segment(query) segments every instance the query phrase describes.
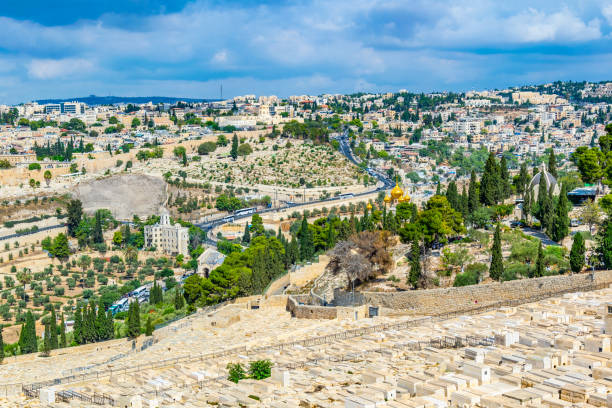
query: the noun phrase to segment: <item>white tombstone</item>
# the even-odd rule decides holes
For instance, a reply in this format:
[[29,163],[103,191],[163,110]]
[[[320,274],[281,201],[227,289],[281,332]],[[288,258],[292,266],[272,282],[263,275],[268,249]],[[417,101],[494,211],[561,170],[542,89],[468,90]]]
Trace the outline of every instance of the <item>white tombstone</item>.
[[55,403],[55,390],[52,388],[44,388],[39,390],[39,398],[42,404],[43,403],[48,404]]
[[282,387],[286,387],[290,386],[290,374],[289,372],[285,370],[281,370],[277,368],[272,368],[271,373],[271,378],[274,382],[279,383]]

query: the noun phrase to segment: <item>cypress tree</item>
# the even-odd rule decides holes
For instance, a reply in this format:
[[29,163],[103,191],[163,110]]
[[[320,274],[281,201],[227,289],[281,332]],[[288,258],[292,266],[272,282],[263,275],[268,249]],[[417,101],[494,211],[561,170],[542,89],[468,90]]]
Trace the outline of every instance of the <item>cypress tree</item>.
[[522,194],[527,190],[529,181],[529,178],[527,170],[526,162],[522,162],[519,175],[519,179],[517,187],[517,192],[518,194]]
[[522,217],[525,221],[525,222],[529,223],[529,217],[531,213],[532,207],[532,194],[531,189],[527,189],[524,196],[524,201],[522,205]]
[[106,339],[112,339],[115,337],[114,334],[114,321],[113,316],[111,311],[110,310],[107,312],[106,327]]
[[465,183],[463,186],[462,193],[460,197],[461,203],[461,208],[460,212],[461,212],[464,219],[467,219],[469,213],[468,194],[466,191]]
[[[412,204],[411,211],[411,215],[410,222],[414,223],[417,222],[418,214],[418,210],[416,204]],[[394,217],[397,218],[397,217],[398,216]]]
[[419,280],[421,276],[420,251],[419,239],[415,237],[412,243],[410,255],[410,270],[407,283],[411,285],[413,288],[417,288]]
[[83,335],[83,319],[81,307],[82,306],[78,305],[75,312],[74,323],[73,333],[74,337],[74,341],[78,344],[84,344]]
[[28,310],[26,317],[26,321],[22,328],[20,335],[20,341],[19,345],[22,354],[32,353],[38,351],[37,341],[35,327],[35,321],[32,312]]
[[57,320],[56,317],[55,308],[52,308],[50,322],[50,345],[51,349],[56,349],[59,347],[58,334]]
[[549,202],[548,191],[545,179],[543,174],[542,174],[539,181],[538,190],[537,204],[536,211],[536,216],[540,221],[542,230],[547,226],[547,221]]
[[570,221],[568,214],[568,207],[569,207],[567,198],[566,187],[563,183],[561,190],[554,213],[553,219],[552,230],[552,239],[557,242],[559,242],[568,235],[569,231]]
[[97,315],[95,325],[95,336],[97,341],[104,340],[106,339],[106,332],[107,328],[106,319],[106,315],[102,301],[100,300],[97,310]]
[[478,208],[479,204],[479,193],[477,189],[477,183],[476,174],[474,170],[472,170],[470,180],[468,191],[468,213],[471,214]]
[[554,153],[554,149],[551,148],[551,152],[549,156],[548,164],[547,168],[549,173],[555,177],[556,179],[558,176],[557,167],[555,154]]
[[441,195],[441,188],[439,180],[437,183],[436,191],[436,195]]
[[175,310],[181,310],[184,306],[184,297],[180,288],[177,286],[175,290],[175,295],[174,302]]
[[455,181],[451,181],[448,185],[446,193],[446,197],[451,207],[457,211],[461,211],[460,204],[460,199],[459,199],[457,187]]
[[485,164],[484,172],[480,184],[480,202],[485,205],[496,205],[500,197],[500,176],[499,169],[494,156],[493,152],[490,152],[489,156]]
[[94,229],[92,235],[92,239],[94,243],[102,243],[103,241],[103,234],[101,220],[101,215],[99,211],[96,211],[95,216],[95,222]]
[[501,237],[500,224],[498,223],[495,230],[493,243],[492,248],[492,254],[490,267],[489,272],[489,276],[493,279],[499,281],[504,271],[503,266],[503,262],[501,244]]
[[232,140],[232,142],[230,154],[233,160],[236,160],[238,156],[238,138],[236,134],[234,134]]
[[328,220],[327,222],[326,241],[326,246],[329,250],[335,246],[336,240],[335,231],[333,225],[332,220]]
[[511,189],[510,178],[507,166],[507,162],[505,156],[502,156],[499,167],[500,169],[500,174],[501,184],[500,188],[501,192],[501,199],[507,199],[511,194]]
[[187,158],[186,152],[183,152],[182,159],[182,163],[183,167],[186,167],[188,163]]
[[60,330],[59,346],[60,348],[64,348],[68,345],[67,344],[65,327],[65,323],[64,316],[62,313],[60,325],[61,323]]
[[48,323],[44,325],[44,337],[42,346],[42,350],[41,350],[43,354],[44,355],[48,356],[52,348],[51,345],[51,339],[50,341],[51,335],[50,326]]
[[140,336],[140,320],[139,303],[137,300],[131,302],[129,307],[128,314],[128,322],[127,333],[128,337],[134,338]]
[[571,270],[575,273],[580,272],[584,266],[585,260],[585,243],[581,233],[577,232],[574,236],[572,245],[570,253],[570,264]]
[[535,269],[533,272],[533,276],[531,277],[542,277],[544,274],[544,265],[543,248],[542,241],[539,242],[537,257]]
[[242,238],[242,242],[244,245],[248,245],[249,244],[251,239],[250,235],[249,226],[248,222],[245,224],[245,228],[244,233]]
[[301,226],[298,232],[298,236],[300,251],[300,260],[309,260],[314,254],[314,243],[313,239],[312,232],[309,227],[307,221],[306,216],[303,216]]
[[147,320],[145,326],[145,335],[147,336],[151,336],[153,332],[153,326],[150,314],[147,318]]

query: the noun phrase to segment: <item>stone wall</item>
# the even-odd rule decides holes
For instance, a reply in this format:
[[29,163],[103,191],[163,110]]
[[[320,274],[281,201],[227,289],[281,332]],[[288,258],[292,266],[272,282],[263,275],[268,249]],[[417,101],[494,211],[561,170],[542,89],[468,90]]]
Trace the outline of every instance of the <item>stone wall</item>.
[[337,319],[337,308],[333,307],[327,307],[304,304],[302,303],[308,301],[310,297],[309,295],[296,295],[292,296],[288,296],[286,309],[293,315],[291,317],[307,319]]
[[[598,271],[593,275],[589,273],[555,276],[532,279],[524,279],[498,283],[484,284],[453,288],[447,288],[398,292],[356,292],[354,305],[371,305],[396,310],[402,310],[408,313],[418,315],[434,315],[438,314],[474,310],[498,304],[519,304],[565,293],[591,290],[606,287],[612,283],[612,271]],[[350,293],[336,290],[333,303],[338,306],[344,306],[352,304],[352,298]]]

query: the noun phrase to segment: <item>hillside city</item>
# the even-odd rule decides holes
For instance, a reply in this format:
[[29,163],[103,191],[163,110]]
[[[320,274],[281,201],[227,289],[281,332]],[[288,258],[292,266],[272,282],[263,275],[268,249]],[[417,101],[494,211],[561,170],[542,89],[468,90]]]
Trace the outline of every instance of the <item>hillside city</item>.
[[215,99],[152,98],[147,102],[91,97],[0,105],[0,407],[290,407],[533,408],[612,407],[612,82],[558,82],[465,92],[414,93],[403,89],[385,93],[297,95],[287,97],[247,95]]

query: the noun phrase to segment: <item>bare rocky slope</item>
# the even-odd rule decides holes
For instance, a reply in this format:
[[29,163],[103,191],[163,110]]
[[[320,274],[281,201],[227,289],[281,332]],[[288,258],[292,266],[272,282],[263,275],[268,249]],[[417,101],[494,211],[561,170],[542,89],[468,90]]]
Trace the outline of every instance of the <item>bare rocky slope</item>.
[[162,178],[141,174],[121,174],[92,181],[78,185],[73,193],[74,196],[82,201],[84,210],[89,214],[100,208],[109,209],[116,218],[122,220],[130,219],[135,215],[143,217],[159,213],[160,207],[166,202],[166,184]]

